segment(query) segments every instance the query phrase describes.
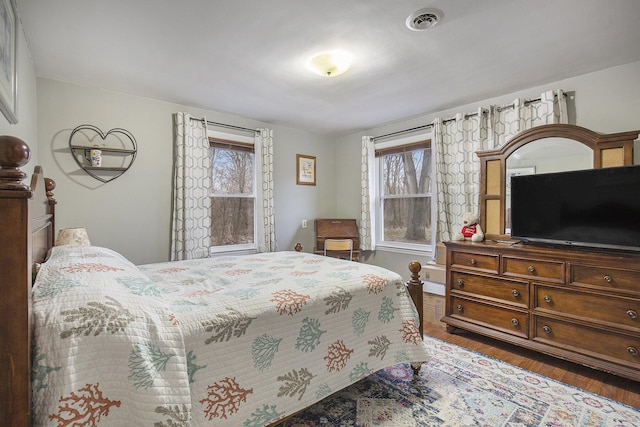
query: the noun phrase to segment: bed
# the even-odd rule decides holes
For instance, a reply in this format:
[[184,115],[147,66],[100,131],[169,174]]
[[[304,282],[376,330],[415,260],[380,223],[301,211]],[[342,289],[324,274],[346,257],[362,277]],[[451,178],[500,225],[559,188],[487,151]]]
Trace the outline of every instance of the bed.
[[400,363],[411,364],[415,371],[428,359],[422,340],[420,264],[411,263],[412,280],[405,284],[397,274],[375,266],[293,251],[221,257],[137,266],[112,249],[93,246],[53,246],[55,206],[53,181],[44,179],[41,168],[36,167],[29,187],[21,182],[26,178],[20,168],[28,162],[28,146],[15,138],[0,137],[0,284],[4,297],[0,302],[4,318],[0,325],[0,348],[3,368],[0,380],[0,418],[12,426],[42,425],[257,426],[274,425],[302,409],[380,369]]

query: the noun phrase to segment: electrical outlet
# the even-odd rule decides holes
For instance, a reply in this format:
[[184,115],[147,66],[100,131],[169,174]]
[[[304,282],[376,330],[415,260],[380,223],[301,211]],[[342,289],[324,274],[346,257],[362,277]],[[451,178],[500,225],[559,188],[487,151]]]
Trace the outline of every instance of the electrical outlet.
[[307,220],[305,219],[306,220],[302,220],[302,228],[307,228]]

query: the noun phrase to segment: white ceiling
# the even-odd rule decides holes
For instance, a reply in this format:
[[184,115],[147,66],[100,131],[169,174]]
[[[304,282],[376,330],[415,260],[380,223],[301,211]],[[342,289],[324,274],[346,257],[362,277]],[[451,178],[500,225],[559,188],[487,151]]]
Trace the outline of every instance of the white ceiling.
[[[180,0],[15,0],[39,77],[98,87],[223,112],[327,135],[343,135],[413,116],[435,112],[618,65],[640,60],[640,0]],[[304,65],[313,52],[337,48],[349,51],[354,58],[350,72],[330,79],[310,73]],[[439,25],[424,32],[411,31],[404,26],[408,15],[426,6],[442,9],[445,17]]]

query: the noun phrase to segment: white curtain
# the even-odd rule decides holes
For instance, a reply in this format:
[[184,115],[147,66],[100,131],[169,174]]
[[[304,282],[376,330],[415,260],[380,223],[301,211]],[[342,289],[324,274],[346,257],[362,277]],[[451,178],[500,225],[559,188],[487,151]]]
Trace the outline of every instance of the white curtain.
[[376,198],[375,183],[375,156],[374,143],[372,137],[368,136],[362,136],[361,169],[361,215],[359,229],[360,250],[369,251],[375,250],[375,235],[374,231],[375,221],[375,202]]
[[258,167],[257,203],[258,249],[259,252],[273,252],[277,250],[277,244],[275,230],[275,222],[273,192],[274,185],[273,172],[273,131],[270,129],[258,129],[254,141],[256,163]]
[[174,116],[174,155],[173,202],[170,261],[208,257],[209,253],[211,222],[211,204],[209,194],[211,186],[209,143],[207,136],[206,120],[193,120],[189,114],[177,112]]
[[479,214],[479,195],[480,165],[475,151],[500,148],[515,135],[524,130],[540,125],[556,123],[567,123],[567,108],[564,93],[559,90],[543,92],[539,101],[532,102],[518,98],[508,107],[491,106],[486,109],[479,109],[476,114],[466,116],[459,113],[454,119],[444,120],[438,117],[433,123],[433,134],[432,138],[436,161],[437,209],[437,225],[436,238],[438,242],[450,240],[452,233],[459,230],[462,214],[468,211]]

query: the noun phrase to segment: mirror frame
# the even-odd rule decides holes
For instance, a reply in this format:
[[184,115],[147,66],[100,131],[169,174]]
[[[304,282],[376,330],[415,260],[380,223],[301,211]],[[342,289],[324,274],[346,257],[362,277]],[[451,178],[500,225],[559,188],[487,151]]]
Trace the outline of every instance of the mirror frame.
[[587,145],[593,152],[593,167],[597,168],[632,165],[634,140],[638,138],[640,130],[609,134],[601,134],[580,126],[567,124],[551,124],[535,127],[521,132],[497,150],[480,151],[476,153],[480,160],[480,224],[485,233],[485,239],[509,240],[511,236],[505,233],[505,215],[506,162],[508,157],[520,147],[537,140],[550,137],[571,139]]

